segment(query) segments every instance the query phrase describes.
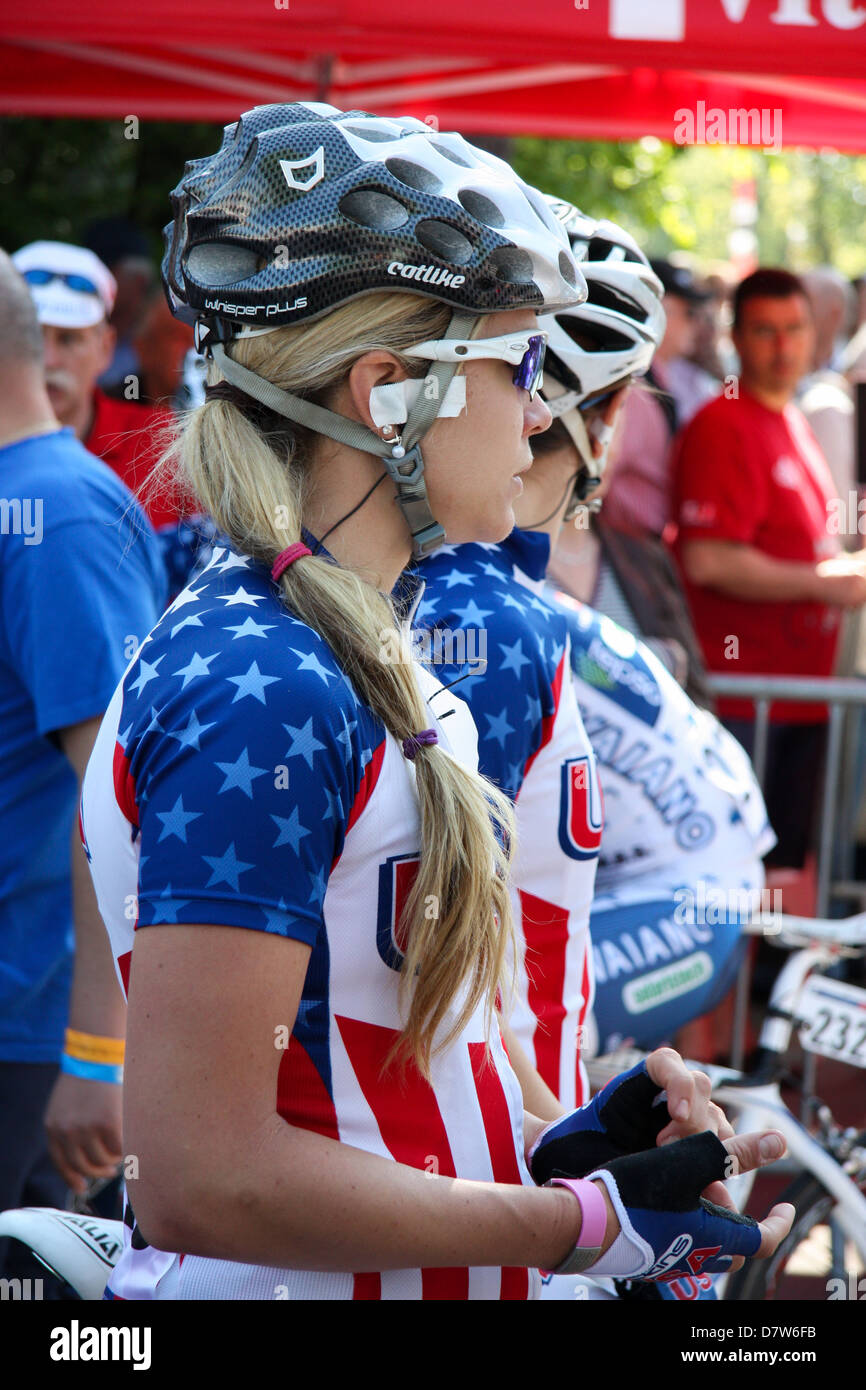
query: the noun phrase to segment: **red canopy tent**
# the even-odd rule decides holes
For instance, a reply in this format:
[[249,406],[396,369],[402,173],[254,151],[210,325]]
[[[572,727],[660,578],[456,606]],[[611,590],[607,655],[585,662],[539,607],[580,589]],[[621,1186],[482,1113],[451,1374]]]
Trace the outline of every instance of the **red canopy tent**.
[[468,132],[610,138],[675,137],[682,112],[750,110],[774,112],[783,142],[866,151],[866,0],[545,0],[535,5],[497,0],[437,0],[162,0],[120,6],[116,0],[80,0],[79,5],[43,0],[36,8],[8,8],[0,20],[0,113],[228,120],[250,105],[279,100],[320,99],[342,107],[411,114]]

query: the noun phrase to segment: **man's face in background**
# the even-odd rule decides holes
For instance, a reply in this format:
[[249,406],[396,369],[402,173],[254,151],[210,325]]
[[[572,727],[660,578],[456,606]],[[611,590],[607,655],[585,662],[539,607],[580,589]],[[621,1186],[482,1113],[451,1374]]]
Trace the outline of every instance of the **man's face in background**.
[[793,294],[783,298],[760,296],[747,300],[740,308],[740,322],[732,334],[732,340],[740,358],[742,375],[745,385],[773,394],[793,396],[799,381],[810,370],[814,349],[814,326],[808,301],[803,294]]
[[666,319],[665,335],[656,355],[663,361],[676,357],[684,357],[689,355],[694,347],[696,326],[692,304],[680,295],[668,293],[664,297],[663,303]]
[[115,338],[114,331],[104,321],[88,327],[72,328],[43,324],[44,366],[47,391],[54,413],[61,424],[75,424],[85,413],[97,380],[111,361]]

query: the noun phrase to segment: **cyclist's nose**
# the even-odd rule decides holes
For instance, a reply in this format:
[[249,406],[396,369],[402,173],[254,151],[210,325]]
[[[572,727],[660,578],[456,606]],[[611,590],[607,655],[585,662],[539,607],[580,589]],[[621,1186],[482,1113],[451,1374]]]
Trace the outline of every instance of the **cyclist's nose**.
[[540,394],[536,394],[534,400],[529,401],[525,410],[525,432],[527,436],[547,430],[553,419],[552,413]]

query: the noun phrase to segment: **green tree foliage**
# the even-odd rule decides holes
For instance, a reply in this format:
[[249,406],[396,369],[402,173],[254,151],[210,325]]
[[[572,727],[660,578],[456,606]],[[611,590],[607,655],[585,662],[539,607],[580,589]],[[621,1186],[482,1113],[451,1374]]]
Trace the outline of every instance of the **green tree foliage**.
[[[797,150],[766,154],[759,150],[721,146],[679,146],[648,137],[636,142],[572,141],[522,137],[506,143],[485,141],[511,161],[527,180],[574,202],[597,215],[611,217],[628,227],[652,256],[687,250],[702,262],[728,259],[732,201],[737,185],[754,181],[758,202],[758,221],[754,224],[760,260],[797,269],[828,261],[850,276],[866,273],[866,242],[862,230],[866,206],[866,157]],[[80,241],[90,221],[109,216],[127,217],[147,234],[155,261],[161,256],[161,231],[169,215],[168,192],[178,180],[185,160],[212,153],[222,136],[219,124],[142,121],[136,127],[127,120],[45,119],[11,116],[0,121],[0,245],[10,250],[39,237]]]
[[650,137],[636,142],[580,142],[526,138],[515,140],[512,159],[522,176],[545,190],[571,200],[595,215],[612,217],[631,231],[651,256],[662,256],[676,250],[691,252],[699,262],[728,260],[733,200],[739,186],[754,183],[758,215],[752,228],[757,238],[757,258],[765,264],[783,264],[797,271],[819,263],[831,263],[850,278],[866,272],[866,238],[862,235],[866,202],[866,157],[795,149],[776,154],[753,148],[703,145],[675,146]]
[[673,172],[683,157],[684,149],[650,138],[635,142],[546,140],[530,137],[514,140],[512,163],[522,177],[545,190],[567,199],[598,216],[606,216],[624,225],[653,249],[651,254],[659,254],[674,241],[678,223],[676,215],[669,216],[660,196],[662,187],[676,178],[677,188],[681,185]]
[[106,217],[127,217],[147,234],[155,259],[161,257],[161,229],[170,218],[169,192],[181,175],[185,160],[213,152],[220,140],[223,127],[210,123],[186,123],[133,121],[11,117],[0,120],[0,244],[9,251],[37,238],[80,242],[90,221]]

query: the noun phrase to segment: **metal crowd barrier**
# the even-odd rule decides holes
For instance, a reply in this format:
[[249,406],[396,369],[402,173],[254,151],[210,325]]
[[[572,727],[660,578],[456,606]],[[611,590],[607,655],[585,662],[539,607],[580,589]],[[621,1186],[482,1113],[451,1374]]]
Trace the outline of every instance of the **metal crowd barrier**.
[[[866,679],[752,676],[710,673],[707,681],[714,696],[751,700],[755,707],[755,740],[752,760],[758,782],[763,789],[766,771],[770,705],[778,701],[822,703],[829,707],[828,732],[816,869],[816,917],[827,917],[833,899],[859,897],[866,907],[866,883],[852,879],[855,822],[859,809],[853,802],[850,776],[840,817],[841,762],[845,743],[844,726],[849,709],[866,706]],[[732,1066],[742,1069],[750,988],[749,964],[740,972],[737,987],[732,1046]],[[837,865],[842,860],[849,866],[849,877],[833,881],[834,851]],[[814,1083],[815,1055],[806,1054],[806,1090]],[[841,826],[841,836],[837,837],[837,826]]]

